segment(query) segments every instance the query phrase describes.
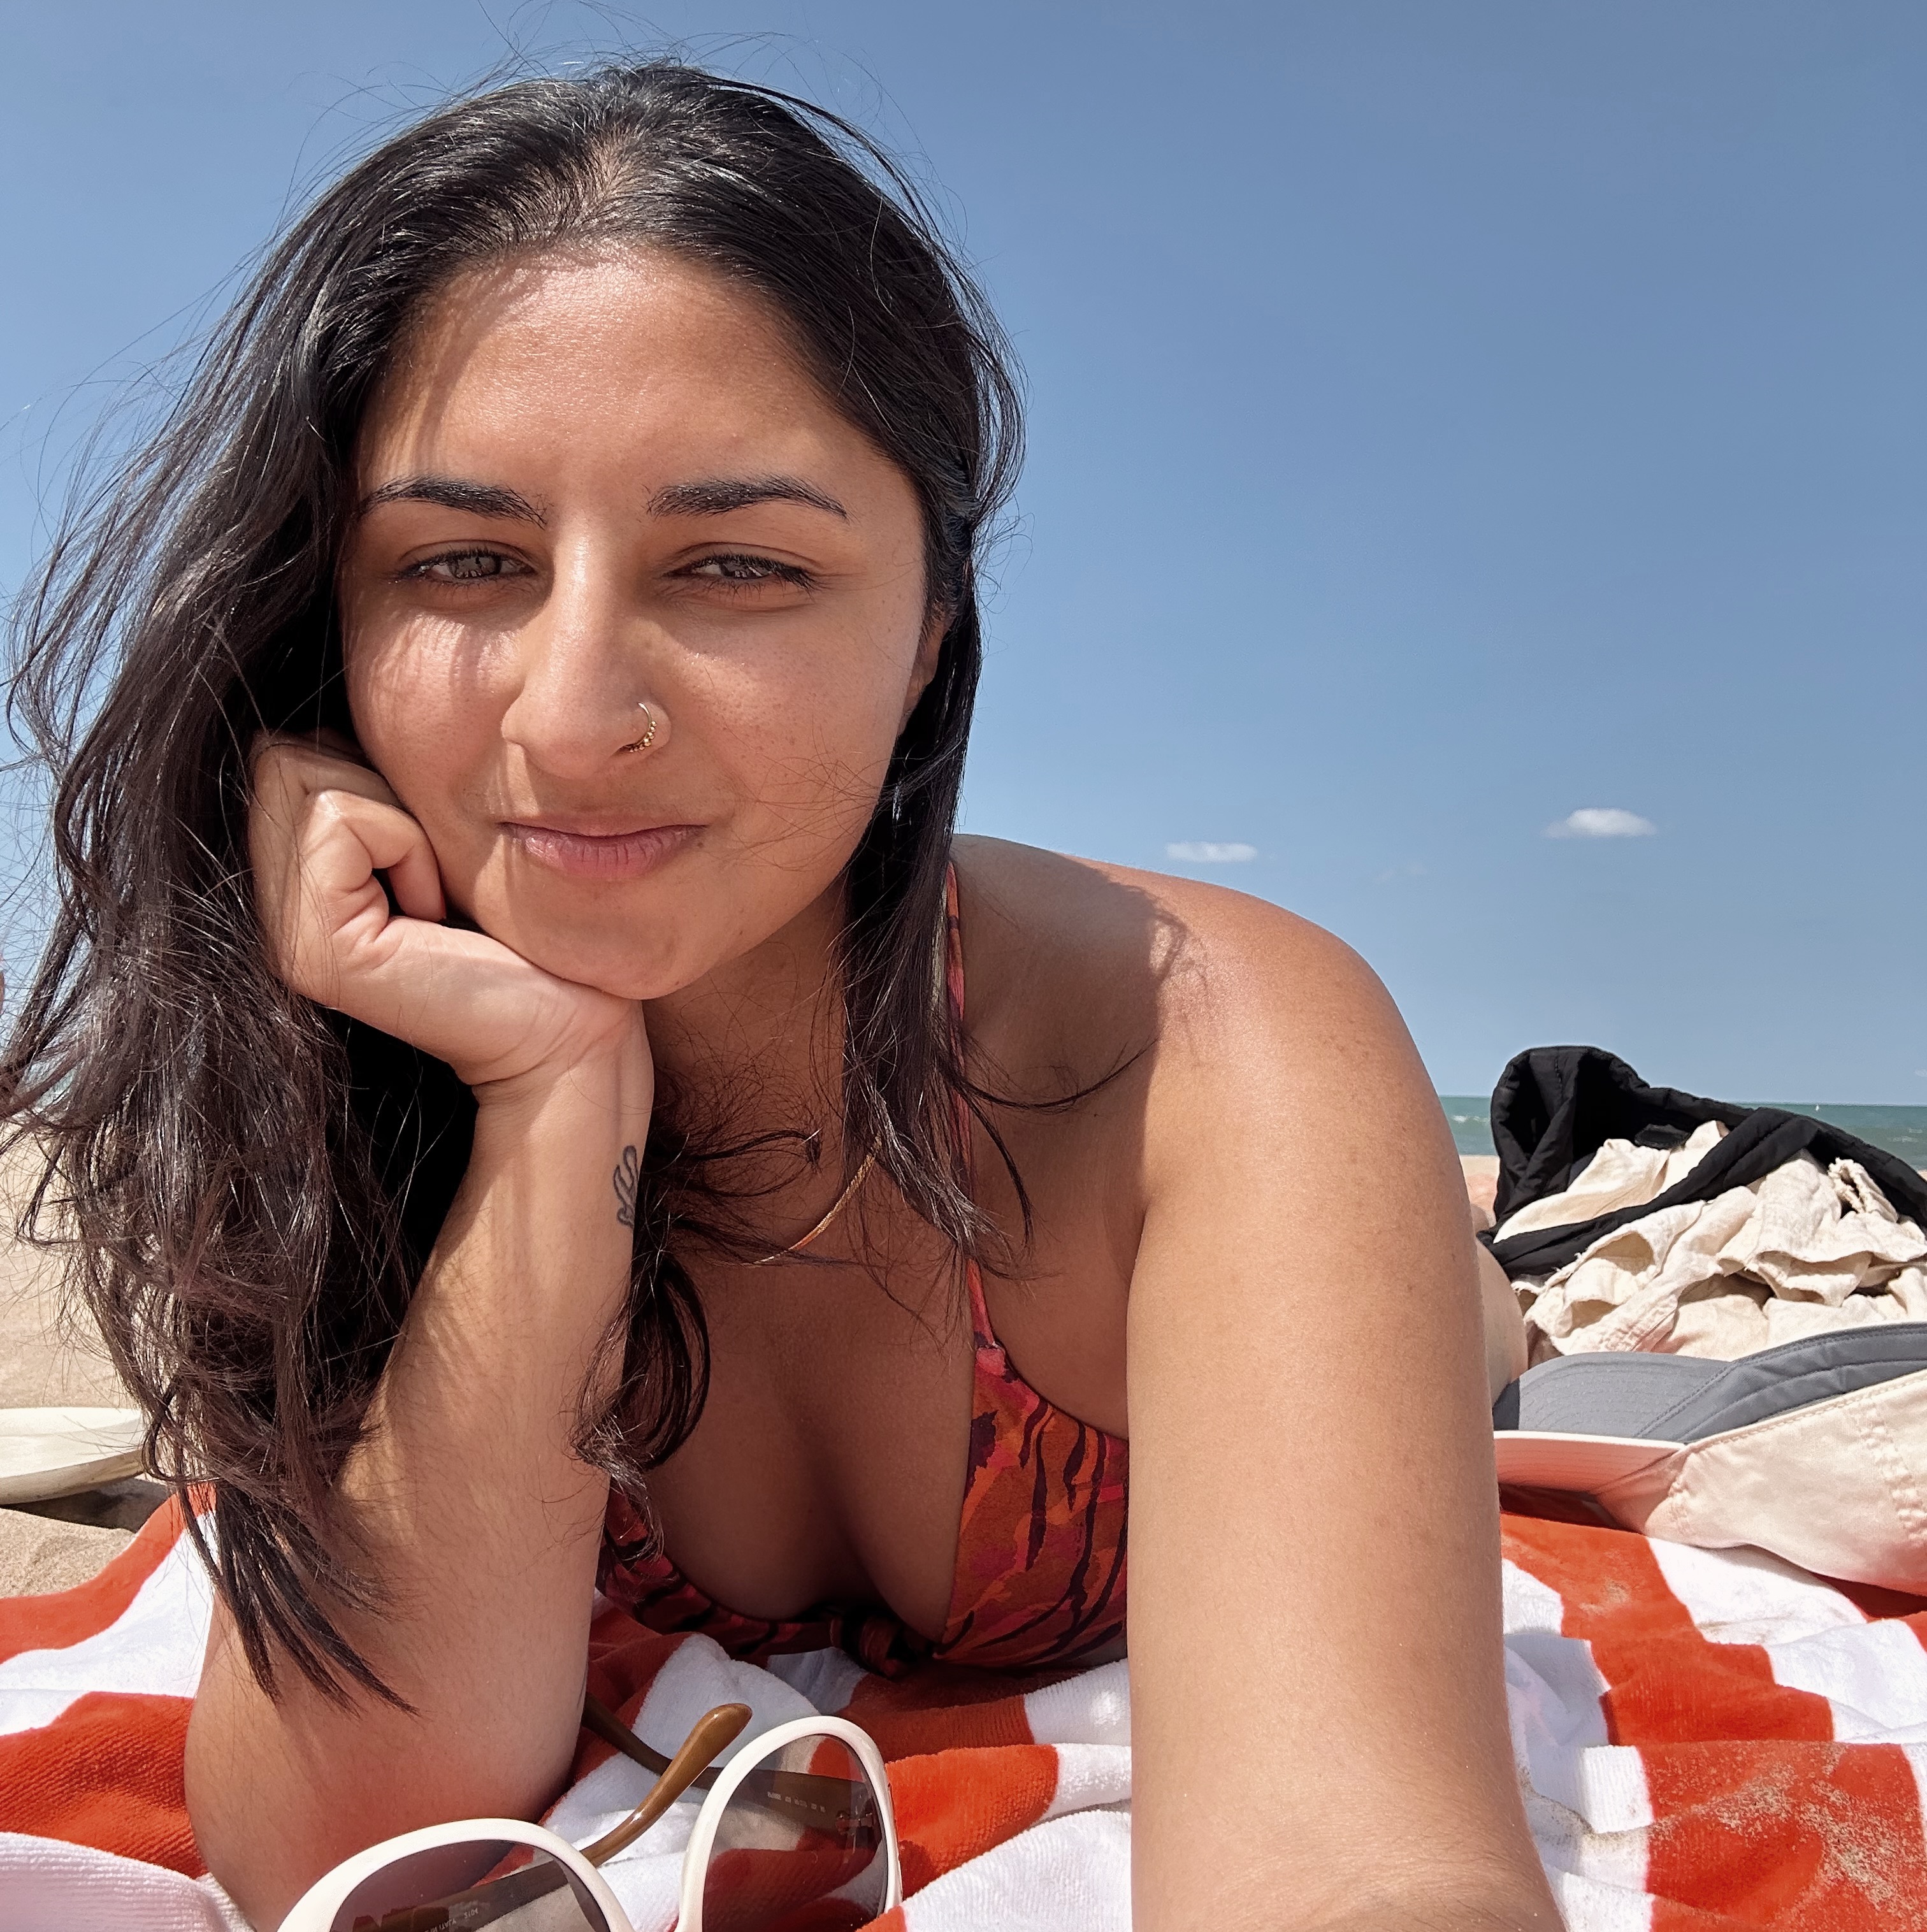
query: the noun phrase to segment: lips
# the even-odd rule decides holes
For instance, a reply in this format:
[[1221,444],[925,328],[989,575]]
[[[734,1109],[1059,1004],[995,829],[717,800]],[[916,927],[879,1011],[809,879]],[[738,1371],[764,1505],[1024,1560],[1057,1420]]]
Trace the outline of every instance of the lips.
[[565,877],[602,881],[627,880],[643,878],[667,862],[703,828],[695,824],[675,824],[606,833],[590,833],[533,824],[509,821],[503,828],[518,850],[533,864]]

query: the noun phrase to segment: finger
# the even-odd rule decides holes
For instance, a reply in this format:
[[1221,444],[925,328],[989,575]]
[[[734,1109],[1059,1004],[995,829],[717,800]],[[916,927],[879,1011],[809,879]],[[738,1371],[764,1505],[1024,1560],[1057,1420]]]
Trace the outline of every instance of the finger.
[[446,904],[438,865],[425,836],[420,836],[404,856],[385,868],[388,881],[400,910],[408,917],[440,923],[446,917]]
[[251,748],[251,773],[257,794],[267,803],[283,796],[293,801],[326,789],[347,790],[399,809],[400,800],[381,775],[362,758],[358,747],[338,734],[326,732],[300,739],[284,734],[263,734]]
[[356,897],[377,872],[386,874],[403,913],[411,917],[440,921],[446,915],[445,898],[434,852],[419,824],[400,808],[355,793],[331,788],[315,794],[311,806],[317,833],[305,855],[311,886],[325,897]]
[[[308,887],[313,890],[312,854],[303,856],[304,832],[319,799],[354,797],[413,825],[384,780],[369,767],[317,749],[311,741],[271,736],[258,740],[252,748],[255,802],[249,818],[249,856],[269,925],[278,924],[293,914],[290,870],[298,865],[311,872]],[[445,915],[438,872],[431,856],[425,867],[412,844],[401,859],[404,875],[398,882],[397,901],[410,916],[440,920]],[[332,890],[352,891],[365,883],[351,847],[337,851],[329,884]]]

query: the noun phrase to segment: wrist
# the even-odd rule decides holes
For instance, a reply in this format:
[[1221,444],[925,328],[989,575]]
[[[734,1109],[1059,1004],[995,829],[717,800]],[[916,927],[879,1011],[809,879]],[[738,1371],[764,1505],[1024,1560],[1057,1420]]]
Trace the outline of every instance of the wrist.
[[587,1111],[633,1137],[647,1129],[653,1100],[653,1068],[639,1004],[623,1029],[507,1076],[470,1082],[478,1108],[477,1133],[498,1124],[520,1130],[538,1118],[557,1112]]

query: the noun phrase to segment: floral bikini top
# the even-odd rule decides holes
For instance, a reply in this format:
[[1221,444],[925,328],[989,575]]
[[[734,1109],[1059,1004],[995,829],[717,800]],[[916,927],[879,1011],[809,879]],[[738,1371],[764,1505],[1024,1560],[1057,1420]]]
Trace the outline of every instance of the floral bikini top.
[[[974,1262],[966,1268],[975,1354],[968,1470],[951,1596],[943,1632],[934,1642],[881,1607],[824,1606],[793,1619],[747,1617],[716,1603],[682,1576],[659,1546],[643,1511],[621,1491],[611,1491],[597,1582],[606,1598],[656,1631],[705,1634],[734,1656],[758,1662],[775,1653],[841,1647],[872,1671],[894,1676],[926,1660],[1015,1670],[1058,1666],[1117,1650],[1124,1634],[1127,1443],[1055,1408],[1015,1371],[989,1321],[980,1271]],[[962,1026],[962,974],[955,872],[949,880],[949,982],[953,1023]]]

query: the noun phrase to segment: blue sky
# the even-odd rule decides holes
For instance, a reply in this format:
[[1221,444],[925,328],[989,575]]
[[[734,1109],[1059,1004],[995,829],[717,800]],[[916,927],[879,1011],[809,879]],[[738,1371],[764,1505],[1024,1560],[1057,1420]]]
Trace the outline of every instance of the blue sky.
[[[972,829],[1231,884],[1302,910],[1358,946],[1391,986],[1442,1089],[1483,1091],[1514,1050],[1560,1039],[1608,1045],[1657,1081],[1734,1096],[1927,1104],[1927,11],[1906,0],[1310,0],[1250,6],[720,0],[641,10],[416,0],[284,4],[0,0],[8,58],[0,73],[0,584],[20,582],[64,456],[116,384],[176,340],[310,182],[407,111],[521,50],[545,58],[680,40],[713,62],[807,92],[865,122],[935,182],[1028,368],[1032,450],[1000,578],[966,810]],[[1620,836],[1547,836],[1582,812]]]

